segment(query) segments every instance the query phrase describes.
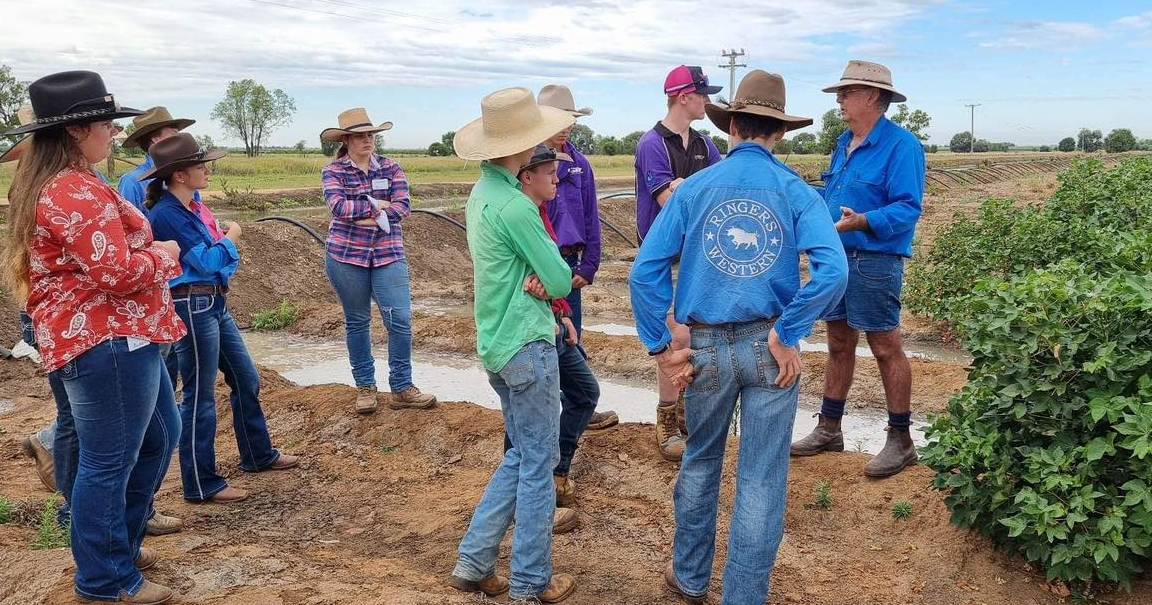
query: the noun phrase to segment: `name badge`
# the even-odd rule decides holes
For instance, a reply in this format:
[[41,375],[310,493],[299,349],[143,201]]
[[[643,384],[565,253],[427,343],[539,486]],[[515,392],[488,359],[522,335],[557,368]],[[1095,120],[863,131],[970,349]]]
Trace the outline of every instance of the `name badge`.
[[371,184],[372,190],[385,190],[389,189],[390,185],[390,179],[373,179]]

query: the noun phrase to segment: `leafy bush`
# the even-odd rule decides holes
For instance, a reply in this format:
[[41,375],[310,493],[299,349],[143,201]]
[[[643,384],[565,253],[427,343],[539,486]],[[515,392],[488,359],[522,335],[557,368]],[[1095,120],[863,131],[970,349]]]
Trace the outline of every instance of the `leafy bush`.
[[70,528],[61,526],[57,516],[62,500],[59,496],[54,496],[45,502],[40,515],[36,539],[33,544],[33,548],[38,550],[70,547]]
[[258,331],[273,331],[280,330],[295,324],[299,317],[299,308],[285,299],[278,307],[255,313],[252,319],[252,328]]

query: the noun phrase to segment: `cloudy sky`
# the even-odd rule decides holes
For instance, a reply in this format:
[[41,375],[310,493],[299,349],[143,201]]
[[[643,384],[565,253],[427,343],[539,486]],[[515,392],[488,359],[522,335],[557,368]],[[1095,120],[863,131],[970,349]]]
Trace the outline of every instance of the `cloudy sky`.
[[272,135],[272,144],[290,145],[302,139],[318,146],[318,133],[347,107],[366,106],[375,120],[396,122],[386,141],[391,147],[423,147],[478,115],[480,98],[487,92],[516,84],[535,89],[551,81],[572,86],[579,104],[593,106],[596,114],[583,120],[598,133],[619,135],[648,128],[663,116],[662,81],[669,68],[682,63],[702,65],[715,83],[728,84],[728,71],[719,68],[721,48],[744,48],[746,64],[785,75],[789,92],[788,113],[817,117],[835,104],[820,88],[837,80],[847,59],[860,58],[889,64],[910,105],[932,115],[931,140],[945,145],[954,133],[968,128],[968,103],[977,103],[977,137],[1027,144],[1051,144],[1081,128],[1131,128],[1140,138],[1151,138],[1152,8],[1148,2],[1020,2],[941,0],[583,0],[398,2],[361,0],[208,0],[147,3],[106,0],[56,0],[50,12],[32,0],[4,0],[7,28],[0,40],[0,60],[27,81],[66,68],[99,71],[122,104],[137,107],[167,105],[175,114],[200,120],[190,131],[232,144],[208,116],[230,80],[249,78],[289,93],[299,108],[293,122]]

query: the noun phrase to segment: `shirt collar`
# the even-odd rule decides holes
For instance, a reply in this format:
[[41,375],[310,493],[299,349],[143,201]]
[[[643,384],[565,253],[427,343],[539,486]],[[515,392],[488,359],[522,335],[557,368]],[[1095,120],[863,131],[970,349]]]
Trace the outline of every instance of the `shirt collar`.
[[509,185],[514,187],[520,189],[521,185],[515,175],[505,168],[490,161],[486,160],[481,163],[482,175],[487,175],[504,181]]
[[[881,115],[865,140],[858,148],[876,144],[882,135],[881,131],[887,129],[891,122],[885,115]],[[851,130],[847,129],[840,137],[839,143],[845,145],[850,141],[853,135]]]
[[[661,137],[665,138],[678,137],[679,135],[669,129],[661,122],[657,122],[654,129]],[[688,131],[689,140],[695,139],[701,137],[699,133],[690,127]]]
[[[381,169],[382,165],[378,158],[377,154],[373,153],[370,156],[369,167],[371,171],[375,171]],[[348,167],[359,169],[359,167],[352,160],[350,155],[346,155],[339,159]]]

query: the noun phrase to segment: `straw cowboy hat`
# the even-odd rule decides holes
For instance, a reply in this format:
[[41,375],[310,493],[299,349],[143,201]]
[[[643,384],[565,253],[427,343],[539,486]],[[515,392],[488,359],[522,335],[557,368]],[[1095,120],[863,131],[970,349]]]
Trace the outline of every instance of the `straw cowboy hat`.
[[453,142],[454,151],[460,158],[468,160],[487,160],[514,155],[532,148],[575,123],[575,117],[571,112],[548,106],[539,106],[529,88],[515,87],[500,90],[490,94],[481,101],[481,117],[467,124],[456,132]]
[[32,82],[27,88],[35,118],[31,123],[3,133],[7,136],[25,134],[52,127],[137,116],[143,113],[139,110],[120,106],[106,88],[100,75],[90,71],[67,71],[49,75]]
[[520,173],[540,165],[559,160],[571,162],[572,158],[568,154],[550,149],[545,144],[540,144],[535,147],[532,157],[519,170]]
[[710,120],[723,132],[730,134],[729,130],[732,114],[740,113],[774,118],[784,122],[787,131],[810,126],[814,119],[789,115],[785,111],[786,92],[783,77],[757,69],[750,72],[742,79],[731,102],[727,104],[709,103],[705,105],[705,111]]
[[538,94],[537,101],[538,105],[553,107],[572,113],[576,117],[582,117],[591,115],[594,111],[588,107],[576,109],[573,95],[568,87],[563,85],[558,85],[550,84],[543,87]]
[[324,129],[320,135],[321,140],[332,142],[340,141],[344,135],[362,133],[376,133],[390,130],[394,125],[390,121],[374,126],[364,108],[352,108],[340,113],[338,117],[338,127]]
[[840,81],[821,90],[827,93],[835,93],[841,88],[854,85],[867,86],[891,92],[893,102],[903,102],[907,100],[906,96],[895,89],[892,83],[892,76],[890,70],[881,64],[857,60],[851,60],[845,68]]
[[140,147],[140,142],[148,135],[166,127],[171,127],[177,130],[183,130],[196,122],[192,119],[174,119],[167,108],[162,106],[157,106],[149,109],[143,114],[134,118],[132,123],[136,129],[123,140],[122,147],[127,149]]
[[[0,156],[0,164],[20,160],[23,155],[31,145],[31,135],[26,135],[19,141],[12,146]],[[35,116],[31,104],[25,104],[18,109],[17,116],[20,126],[25,126],[35,121]]]
[[141,181],[156,178],[163,178],[178,170],[199,164],[210,162],[227,155],[227,151],[219,150],[205,151],[190,133],[181,133],[156,143],[150,147],[149,153],[155,164],[155,168],[137,179]]

